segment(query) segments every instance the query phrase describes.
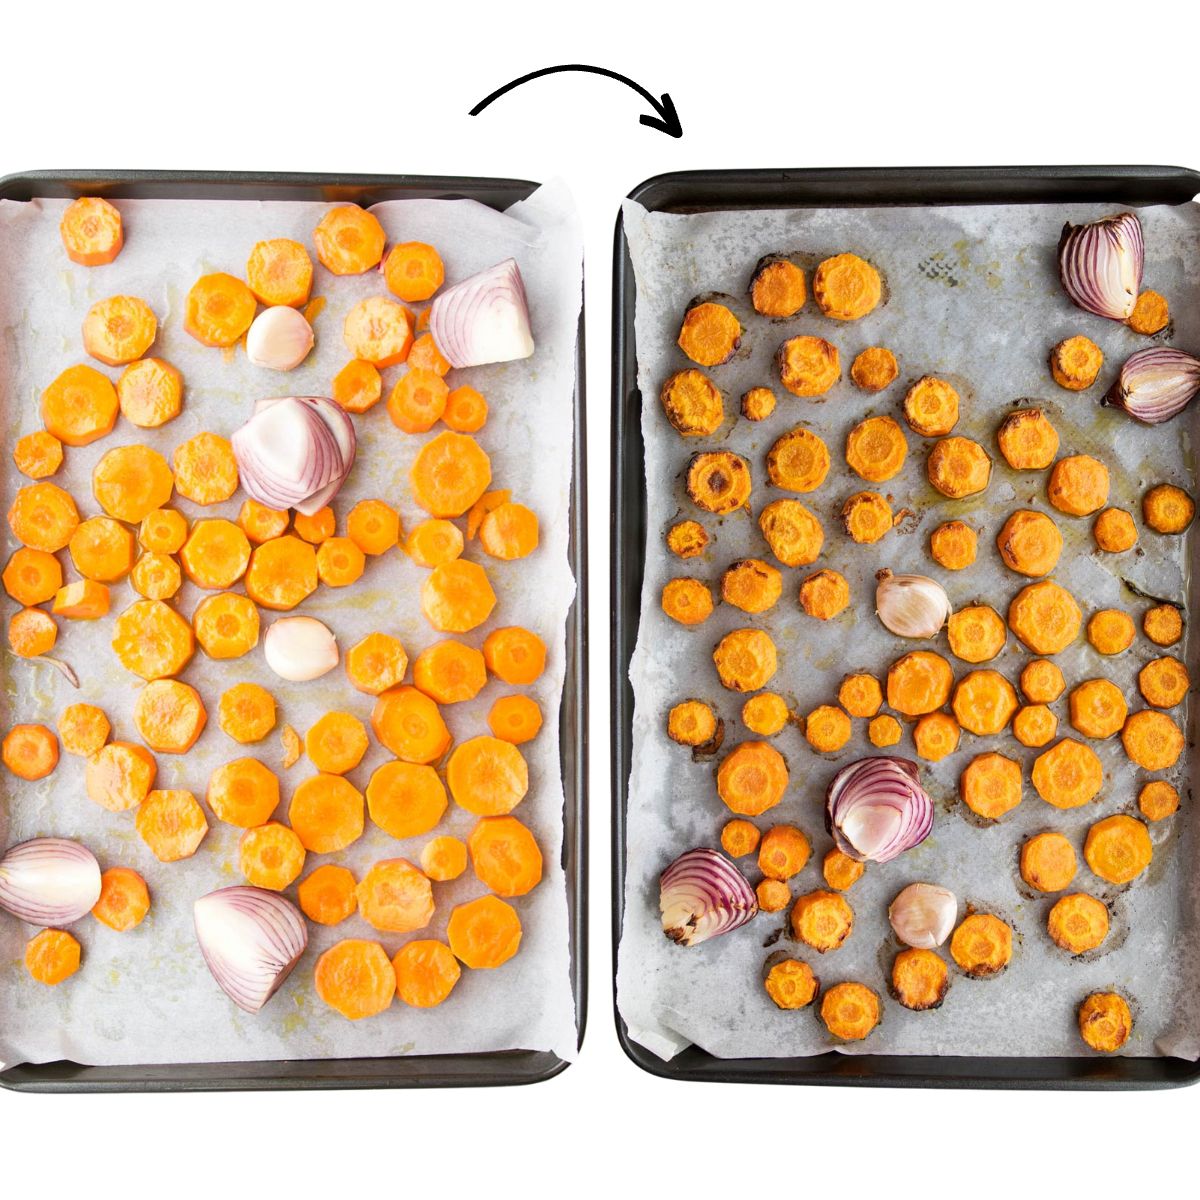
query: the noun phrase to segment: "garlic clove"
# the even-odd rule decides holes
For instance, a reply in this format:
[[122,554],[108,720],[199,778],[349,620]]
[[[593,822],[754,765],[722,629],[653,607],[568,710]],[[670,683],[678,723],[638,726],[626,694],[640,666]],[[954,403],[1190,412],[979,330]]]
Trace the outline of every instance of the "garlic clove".
[[902,942],[914,948],[931,949],[941,945],[953,930],[957,915],[958,902],[956,896],[946,888],[928,883],[914,883],[903,889],[894,899],[888,910],[889,920],[896,935]]
[[314,344],[314,334],[311,326],[300,311],[286,306],[275,306],[266,309],[255,318],[246,335],[246,350],[249,360],[256,365],[280,371],[292,370],[306,358]]
[[311,617],[286,617],[275,621],[268,629],[263,640],[264,652],[269,667],[283,679],[300,682],[313,680],[326,674],[338,664],[339,654],[335,636],[321,621]]
[[897,575],[886,569],[877,574],[876,610],[880,620],[888,630],[902,637],[917,639],[930,639],[936,636],[951,615],[952,608],[945,590],[934,580],[925,576],[908,574]]

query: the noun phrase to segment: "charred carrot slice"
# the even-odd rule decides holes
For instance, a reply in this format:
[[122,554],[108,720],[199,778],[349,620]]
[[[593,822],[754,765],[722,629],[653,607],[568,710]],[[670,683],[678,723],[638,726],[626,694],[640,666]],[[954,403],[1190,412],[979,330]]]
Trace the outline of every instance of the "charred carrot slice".
[[444,269],[442,261],[435,248],[420,241],[394,244],[386,258],[383,269],[386,283],[390,291],[401,300],[412,303],[425,301],[431,298],[444,281]]
[[98,197],[79,197],[66,208],[60,223],[60,236],[68,258],[76,264],[90,267],[108,264],[116,258],[123,246],[123,222],[119,212],[110,202]]
[[92,915],[103,924],[117,932],[126,932],[141,923],[150,910],[150,894],[144,879],[134,869],[114,866],[101,874],[101,895],[92,910]]

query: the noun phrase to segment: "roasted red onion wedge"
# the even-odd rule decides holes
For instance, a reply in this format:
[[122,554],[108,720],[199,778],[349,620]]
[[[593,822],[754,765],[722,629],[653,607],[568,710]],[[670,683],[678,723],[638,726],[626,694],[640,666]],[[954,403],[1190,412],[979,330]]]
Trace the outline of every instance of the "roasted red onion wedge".
[[660,878],[660,906],[663,930],[667,937],[682,946],[692,946],[735,929],[751,920],[758,912],[757,898],[753,889],[734,863],[716,849],[696,848],[681,855],[665,869]]
[[101,871],[93,853],[78,842],[61,838],[47,837],[26,841],[10,848],[0,860],[0,908],[29,923],[42,926],[60,926],[72,923],[89,913],[99,898],[101,890]]
[[1058,254],[1060,278],[1068,297],[1079,307],[1096,315],[1123,322],[1131,315],[1141,288],[1144,260],[1143,226],[1135,213],[1127,212],[1079,226],[1065,225],[1060,240]]
[[517,263],[510,258],[441,292],[433,302],[430,312],[430,331],[436,344],[453,367],[457,368],[530,358],[534,348],[523,280]]
[[933,824],[933,801],[920,784],[917,764],[911,760],[890,756],[872,756],[860,760],[842,769],[829,784],[826,801],[826,824],[838,847],[848,856],[860,861],[887,862],[917,845],[928,836]]
[[211,974],[225,993],[244,1011],[258,1013],[285,980],[307,947],[307,927],[300,913],[292,903],[274,891],[239,884],[212,892],[194,901],[193,912],[196,937]]
[[1125,360],[1116,380],[1102,402],[1107,405],[1121,409],[1140,422],[1152,425],[1162,423],[1177,415],[1200,393],[1200,359],[1172,347],[1154,346],[1136,352]]

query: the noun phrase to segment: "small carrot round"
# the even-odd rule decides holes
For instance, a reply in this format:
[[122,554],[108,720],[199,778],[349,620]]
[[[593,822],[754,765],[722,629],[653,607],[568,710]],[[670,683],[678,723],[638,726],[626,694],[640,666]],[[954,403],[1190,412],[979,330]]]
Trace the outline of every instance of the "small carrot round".
[[361,359],[353,359],[334,376],[331,389],[332,398],[345,410],[352,413],[363,413],[373,407],[382,398],[382,380],[376,365]]
[[27,943],[24,955],[24,960],[27,971],[34,980],[49,986],[57,985],[72,975],[79,969],[81,957],[80,943],[68,932],[55,929],[44,929]]
[[448,940],[454,955],[467,966],[473,969],[492,969],[501,966],[517,953],[522,935],[520,919],[511,905],[494,896],[484,896],[453,908],[447,926]]
[[394,386],[388,398],[387,409],[392,422],[404,432],[412,434],[428,432],[443,414],[449,389],[440,375],[430,370],[411,367]]
[[376,696],[397,686],[402,682],[408,663],[408,657],[401,642],[390,635],[376,632],[369,634],[347,651],[345,663],[347,675],[351,683],[358,691]]
[[298,886],[297,897],[301,909],[308,918],[320,924],[328,926],[336,925],[354,913],[357,907],[356,881],[350,870],[343,866],[326,863],[310,873]]
[[363,551],[351,538],[334,536],[322,542],[317,551],[317,570],[319,579],[325,586],[335,588],[346,587],[356,582],[362,575],[365,568],[365,556]]
[[57,625],[51,615],[38,608],[28,607],[20,610],[10,617],[8,625],[8,640],[10,649],[20,657],[32,658],[47,654],[52,650],[57,640]]
[[182,377],[176,368],[159,358],[143,358],[128,365],[117,380],[116,389],[121,413],[130,423],[142,428],[153,428],[161,426],[178,416],[182,408]]
[[38,480],[53,476],[61,467],[64,456],[62,442],[54,434],[44,430],[38,430],[19,438],[14,445],[13,454],[14,463],[19,471],[30,479]]
[[56,735],[43,724],[18,724],[11,728],[0,745],[0,758],[8,769],[19,778],[29,781],[35,781],[43,778],[54,772],[59,760],[59,749]]
[[468,858],[467,845],[457,838],[449,835],[432,838],[421,851],[420,860],[421,868],[428,877],[436,882],[446,882],[458,878],[466,869]]
[[398,513],[385,501],[377,499],[364,499],[355,504],[348,515],[346,522],[347,536],[364,554],[372,556],[382,555],[397,545],[402,531]]
[[112,432],[119,409],[119,401],[116,389],[108,377],[89,365],[81,364],[66,369],[51,382],[41,394],[41,415],[45,428],[65,445],[75,447],[86,445]]
[[137,810],[136,828],[139,835],[160,862],[168,863],[183,860],[194,854],[207,834],[209,826],[202,807],[191,792],[184,790],[155,790],[150,792]]
[[247,331],[254,319],[257,305],[254,295],[244,282],[229,274],[218,272],[201,277],[192,287],[186,299],[184,330],[203,345],[214,347],[234,346]]
[[356,767],[368,749],[368,739],[365,727],[358,718],[347,712],[333,711],[325,714],[310,728],[305,736],[305,752],[318,770],[331,774],[342,775]]
[[462,553],[465,545],[462,531],[448,519],[430,518],[413,527],[405,542],[404,549],[418,566],[431,569],[457,559]]
[[522,694],[498,697],[488,714],[488,724],[493,736],[516,745],[521,745],[533,739],[542,727],[542,713],[536,701]]
[[426,1008],[436,1007],[447,999],[460,977],[460,968],[450,948],[440,941],[423,939],[409,942],[393,957],[392,964],[395,972],[397,994],[403,1002],[413,1007]]
[[289,516],[286,511],[271,509],[252,499],[247,499],[242,505],[236,522],[252,544],[258,545],[283,535],[288,528]]
[[220,728],[235,741],[245,744],[261,741],[274,728],[276,721],[276,705],[274,699],[266,689],[255,683],[243,682],[233,686],[223,693],[220,699],[218,720]]
[[485,639],[483,647],[483,657],[490,672],[510,685],[528,685],[537,681],[545,670],[547,650],[546,645],[538,635],[527,629],[517,626],[493,630]]
[[431,298],[444,281],[444,269],[442,260],[433,246],[419,242],[393,244],[383,264],[384,277],[389,290],[401,300],[412,303],[425,301]]
[[485,397],[473,387],[463,385],[450,390],[446,398],[446,402],[442,417],[444,424],[453,431],[469,434],[474,433],[483,428],[488,416],[488,406]]
[[239,843],[239,861],[242,872],[251,885],[275,891],[282,891],[298,878],[304,868],[305,850],[296,833],[281,823],[269,822],[244,831]]
[[247,263],[246,278],[249,287],[259,301],[266,306],[302,307],[310,297],[313,275],[313,264],[306,248],[299,242],[284,237],[257,242],[253,247]]
[[121,251],[124,242],[123,225],[120,213],[110,202],[98,197],[79,197],[68,206],[60,220],[60,236],[68,258],[76,264],[90,267],[104,265],[113,261]]
[[376,216],[355,205],[349,204],[329,209],[315,228],[313,236],[318,258],[322,265],[336,275],[360,274],[377,266],[382,258],[386,237],[383,229]]
[[150,910],[150,895],[145,881],[139,873],[127,867],[114,867],[103,872],[101,878],[101,894],[92,910],[92,915],[103,924],[117,932],[125,932],[139,925]]

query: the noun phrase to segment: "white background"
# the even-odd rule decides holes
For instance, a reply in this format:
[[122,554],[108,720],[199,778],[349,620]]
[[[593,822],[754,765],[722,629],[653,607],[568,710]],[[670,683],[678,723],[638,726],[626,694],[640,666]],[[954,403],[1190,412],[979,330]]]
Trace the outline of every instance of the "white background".
[[[725,1182],[746,1192],[937,1194],[944,1189],[1078,1195],[1097,1183],[1110,1192],[1164,1178],[1165,1167],[1192,1158],[1200,1092],[1076,1095],[693,1087],[650,1078],[623,1058],[612,1027],[608,820],[608,478],[610,273],[613,223],[621,197],[649,175],[690,168],[1140,162],[1199,166],[1195,4],[919,3],[621,3],[380,3],[375,0],[86,4],[24,0],[0,6],[0,175],[35,168],[211,168],[566,177],[584,216],[587,244],[592,716],[591,1017],[581,1060],[552,1083],[510,1091],[183,1096],[39,1097],[0,1093],[0,1138],[11,1196],[25,1171],[43,1195],[63,1194],[68,1172],[99,1195],[225,1186],[241,1195],[361,1195],[376,1188],[439,1195],[537,1196],[615,1188],[639,1198],[654,1189],[715,1195]],[[614,82],[579,76],[538,80],[472,120],[471,104],[516,75],[563,61],[603,64],[675,99],[685,131],[679,142],[637,124],[643,102]]]

